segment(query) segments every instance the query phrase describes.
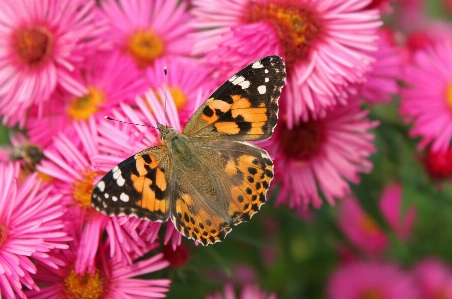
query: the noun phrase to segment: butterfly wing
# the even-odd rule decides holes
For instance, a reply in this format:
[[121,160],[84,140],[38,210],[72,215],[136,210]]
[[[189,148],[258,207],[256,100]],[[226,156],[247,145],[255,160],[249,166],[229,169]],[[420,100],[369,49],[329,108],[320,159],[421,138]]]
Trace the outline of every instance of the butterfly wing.
[[165,146],[157,146],[145,150],[130,157],[116,166],[105,175],[95,186],[92,193],[91,205],[97,210],[108,215],[130,215],[154,221],[166,221],[169,216],[171,203],[168,190],[170,189],[168,178],[171,177],[172,169],[167,150]]
[[208,99],[195,113],[189,121],[182,132],[186,135],[199,140],[212,138],[224,140],[262,140],[270,137],[277,122],[278,101],[286,76],[284,61],[278,56],[267,56],[247,66],[227,81],[217,90]]
[[247,221],[255,214],[266,201],[266,195],[274,175],[273,170],[273,162],[268,154],[265,150],[247,142],[230,142],[226,143],[221,142],[209,142],[201,146],[201,153],[213,159],[215,167],[211,174],[218,183],[217,189],[221,190],[221,196],[220,200],[227,203],[227,211],[230,223],[236,225],[242,222]]

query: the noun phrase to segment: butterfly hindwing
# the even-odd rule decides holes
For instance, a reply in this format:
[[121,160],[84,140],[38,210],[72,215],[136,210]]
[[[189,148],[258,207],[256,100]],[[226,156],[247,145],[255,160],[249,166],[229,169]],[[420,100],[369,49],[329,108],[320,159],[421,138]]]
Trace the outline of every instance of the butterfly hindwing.
[[273,176],[273,163],[269,155],[265,150],[246,142],[230,142],[226,143],[220,141],[204,143],[200,148],[203,155],[212,158],[215,166],[211,173],[215,181],[220,182],[217,188],[222,191],[220,200],[227,203],[227,212],[229,216],[229,222],[235,225],[248,220],[255,214],[266,201],[266,194]]
[[170,204],[168,175],[171,175],[171,165],[168,160],[168,153],[165,146],[156,146],[136,154],[123,161],[107,173],[96,185],[93,190],[92,197],[92,205],[99,211],[109,215],[132,215],[154,221],[164,221],[168,219],[170,211]]
[[185,127],[182,133],[197,139],[203,139],[216,138],[222,140],[262,140],[270,137],[277,122],[278,101],[286,76],[284,63],[280,56],[267,56],[247,66],[227,81],[217,90],[208,99],[194,114]]

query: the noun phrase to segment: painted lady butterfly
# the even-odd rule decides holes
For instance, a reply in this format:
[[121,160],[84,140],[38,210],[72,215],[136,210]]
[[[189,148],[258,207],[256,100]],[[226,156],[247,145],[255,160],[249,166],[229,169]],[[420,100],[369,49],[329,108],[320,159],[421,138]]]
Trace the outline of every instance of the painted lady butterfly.
[[221,86],[193,115],[181,133],[177,132],[171,127],[157,124],[161,139],[164,144],[147,149],[132,156],[117,165],[102,178],[93,189],[91,205],[99,211],[108,215],[131,215],[153,221],[166,221],[170,217],[178,231],[187,237],[206,245],[223,240],[233,225],[249,220],[266,200],[266,194],[273,176],[273,162],[266,151],[245,141],[255,141],[270,138],[277,123],[278,101],[286,76],[284,61],[278,56],[269,56],[258,60],[244,68]]

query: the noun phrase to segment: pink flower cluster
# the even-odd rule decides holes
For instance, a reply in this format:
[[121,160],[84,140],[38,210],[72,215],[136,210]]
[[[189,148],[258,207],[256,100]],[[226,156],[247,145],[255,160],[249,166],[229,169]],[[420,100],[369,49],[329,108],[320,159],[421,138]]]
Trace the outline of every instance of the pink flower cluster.
[[[0,0],[0,116],[5,127],[23,129],[27,134],[12,136],[13,149],[0,151],[0,292],[6,298],[145,298],[164,297],[171,281],[167,279],[144,280],[132,277],[162,269],[170,265],[168,247],[184,256],[174,259],[175,264],[184,262],[188,254],[180,248],[181,236],[171,222],[166,225],[127,217],[108,217],[97,212],[90,205],[92,187],[104,173],[132,154],[160,143],[158,135],[152,127],[159,121],[180,130],[196,110],[221,83],[250,62],[267,55],[281,55],[286,62],[287,82],[280,99],[279,122],[272,139],[260,143],[275,160],[275,180],[278,190],[276,205],[284,204],[303,213],[310,207],[320,208],[324,201],[334,206],[337,199],[345,199],[339,209],[339,227],[352,243],[368,256],[376,257],[388,247],[388,236],[353,198],[351,184],[360,184],[360,174],[372,172],[371,155],[376,152],[374,129],[379,125],[364,107],[392,101],[394,95],[401,94],[400,114],[411,127],[411,135],[421,138],[419,149],[426,148],[447,158],[452,136],[452,32],[447,26],[424,32],[425,39],[406,40],[407,47],[401,48],[393,32],[382,28],[381,13],[391,12],[389,1],[353,0],[184,0],[46,0]],[[357,297],[342,290],[344,275],[361,275],[373,293],[373,282],[388,290],[398,281],[401,288],[409,283],[393,265],[371,265],[379,277],[365,274],[367,265],[357,264],[337,271],[331,282],[331,298],[416,298],[414,293],[394,291],[382,297]],[[408,240],[415,217],[415,210],[401,210],[401,187],[395,184],[384,192],[379,207],[388,228],[402,240]],[[418,267],[420,288],[436,288],[435,283],[426,279],[425,272],[444,271],[427,263]],[[452,174],[452,164],[429,159],[428,165],[440,178]],[[242,290],[242,298],[276,298],[250,284]],[[216,294],[209,298],[237,298],[228,284],[223,295]],[[160,251],[159,240],[165,245],[165,254],[153,252],[152,258],[136,260],[153,250]],[[104,120],[105,115],[148,127]],[[404,80],[407,88],[400,89],[399,80]],[[163,72],[165,65],[169,72],[167,77]]]

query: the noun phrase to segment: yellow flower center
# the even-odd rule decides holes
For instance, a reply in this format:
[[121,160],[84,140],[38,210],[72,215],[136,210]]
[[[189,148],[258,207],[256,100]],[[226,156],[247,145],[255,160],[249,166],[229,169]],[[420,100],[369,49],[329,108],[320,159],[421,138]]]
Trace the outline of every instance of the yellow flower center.
[[363,215],[360,222],[360,225],[364,232],[371,234],[377,233],[379,231],[379,227],[375,221],[370,217],[367,215]]
[[154,60],[162,55],[164,48],[162,39],[157,36],[152,30],[148,29],[146,30],[140,30],[136,32],[130,38],[128,44],[128,52],[133,58],[136,62],[138,66],[144,68],[153,64]]
[[[169,92],[171,95],[173,100],[178,111],[181,111],[184,107],[186,102],[186,98],[183,92],[180,88],[176,87],[171,87],[169,88]],[[163,101],[160,97],[160,94],[156,92],[154,92],[155,95],[161,104],[164,104],[164,99]]]
[[383,293],[379,289],[375,288],[370,288],[361,293],[362,294],[358,297],[361,299],[384,299],[385,297]]
[[107,283],[103,274],[96,270],[94,274],[86,273],[82,275],[76,274],[72,269],[68,276],[64,279],[66,295],[66,298],[71,299],[97,299],[102,298]]
[[1,223],[0,224],[0,248],[2,248],[2,247],[6,241],[7,239],[8,234],[8,230],[6,226]]
[[289,3],[286,4],[282,3],[275,4],[269,3],[253,3],[250,10],[250,17],[249,22],[258,22],[263,21],[271,24],[279,37],[281,46],[285,56],[287,65],[290,65],[297,61],[309,59],[309,53],[314,42],[319,39],[322,32],[321,22],[315,13],[310,9],[306,7],[302,7]]
[[446,102],[450,110],[451,109],[452,111],[452,80],[448,85],[446,89]]
[[35,26],[34,27],[22,28],[16,31],[12,35],[12,46],[18,58],[30,68],[36,68],[47,62],[53,51],[54,45],[54,39],[52,34],[45,27]]
[[104,93],[99,89],[92,87],[88,87],[89,93],[90,94],[74,99],[68,108],[68,113],[73,119],[78,120],[86,120],[93,114],[97,112],[99,108],[99,104],[104,103]]
[[93,181],[98,174],[97,172],[94,172],[88,169],[83,175],[81,179],[75,180],[72,185],[72,191],[74,199],[78,202],[79,206],[84,207],[82,208],[87,208],[91,207],[91,194],[94,187],[93,185]]

